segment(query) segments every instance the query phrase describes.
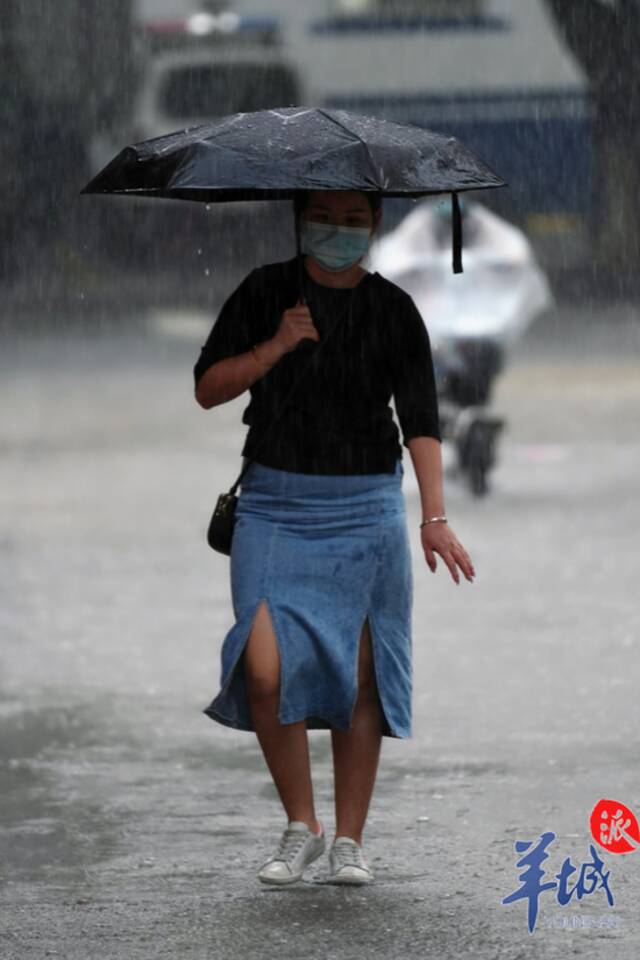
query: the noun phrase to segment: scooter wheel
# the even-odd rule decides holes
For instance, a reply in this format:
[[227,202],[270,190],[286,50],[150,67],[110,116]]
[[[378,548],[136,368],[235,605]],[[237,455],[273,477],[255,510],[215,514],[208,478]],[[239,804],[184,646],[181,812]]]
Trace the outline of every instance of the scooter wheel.
[[484,496],[488,491],[488,473],[494,461],[494,443],[493,432],[487,424],[480,420],[476,420],[470,424],[464,443],[464,453],[461,464],[466,473],[471,492],[476,496]]
[[488,491],[488,487],[487,470],[484,464],[480,463],[472,463],[469,469],[469,483],[471,491],[475,496],[484,496]]

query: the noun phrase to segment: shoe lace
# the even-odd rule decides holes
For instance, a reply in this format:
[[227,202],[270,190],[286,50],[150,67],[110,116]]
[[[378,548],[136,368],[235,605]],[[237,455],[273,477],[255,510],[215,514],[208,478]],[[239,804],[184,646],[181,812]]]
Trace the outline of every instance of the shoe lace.
[[366,869],[361,850],[359,846],[352,844],[337,842],[333,846],[333,850],[340,867],[345,866],[354,866]]
[[279,842],[278,847],[274,855],[274,859],[287,861],[294,858],[298,851],[303,845],[306,839],[306,835],[299,831],[286,828]]

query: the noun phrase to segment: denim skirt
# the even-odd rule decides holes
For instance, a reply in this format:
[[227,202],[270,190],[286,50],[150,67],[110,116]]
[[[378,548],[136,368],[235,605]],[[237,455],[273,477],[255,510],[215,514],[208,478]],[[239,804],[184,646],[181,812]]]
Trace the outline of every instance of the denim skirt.
[[231,592],[235,621],[222,643],[220,690],[203,712],[218,723],[240,730],[254,731],[241,658],[260,602],[266,601],[273,625],[280,658],[279,722],[285,724],[306,720],[306,728],[349,730],[357,698],[359,641],[364,622],[369,621],[375,676],[382,713],[382,735],[399,738],[411,738],[412,652],[411,626],[413,587],[410,549],[402,484],[403,466],[399,458],[394,473],[359,475],[314,475],[280,470],[252,461],[240,485],[230,560]]

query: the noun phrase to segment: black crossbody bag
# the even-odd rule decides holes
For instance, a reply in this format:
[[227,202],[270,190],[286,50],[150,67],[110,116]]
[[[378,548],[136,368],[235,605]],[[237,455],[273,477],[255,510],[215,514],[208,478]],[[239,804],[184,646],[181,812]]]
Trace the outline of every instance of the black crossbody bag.
[[239,476],[228,492],[220,494],[209,524],[207,534],[207,541],[212,549],[230,557],[238,498],[236,491],[259,449],[261,449],[274,423],[282,414],[288,405],[292,396],[306,375],[308,370],[331,335],[346,315],[352,309],[354,298],[353,292],[348,304],[319,343],[316,343],[316,348],[286,397],[282,405],[273,418],[264,436],[256,449],[253,457],[247,459]]

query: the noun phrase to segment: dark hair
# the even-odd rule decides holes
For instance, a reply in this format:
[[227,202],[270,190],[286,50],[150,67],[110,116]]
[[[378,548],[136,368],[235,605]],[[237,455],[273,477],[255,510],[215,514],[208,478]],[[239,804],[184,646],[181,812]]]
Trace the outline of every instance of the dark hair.
[[[296,192],[294,200],[294,213],[297,220],[308,205],[310,195],[312,191],[308,190]],[[383,195],[377,191],[355,191],[362,192],[366,197],[374,217],[381,210]]]

